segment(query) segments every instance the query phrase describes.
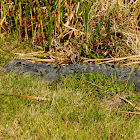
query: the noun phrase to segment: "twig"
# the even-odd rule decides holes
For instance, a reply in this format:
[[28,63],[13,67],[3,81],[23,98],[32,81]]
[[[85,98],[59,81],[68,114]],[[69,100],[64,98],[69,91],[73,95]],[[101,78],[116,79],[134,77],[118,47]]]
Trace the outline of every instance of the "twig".
[[119,58],[115,58],[112,60],[106,62],[108,63],[112,62],[116,61],[114,62],[119,61],[127,59],[136,58],[140,57],[140,55],[133,55],[131,56]]
[[140,61],[136,61],[138,62],[133,62],[125,64],[122,65],[125,66],[126,66],[134,64],[139,64],[140,62]]
[[51,63],[55,62],[55,59],[38,59],[34,57],[26,57],[23,59],[28,60],[33,60],[37,62],[46,62],[49,63],[47,62]]
[[13,96],[25,98],[29,98],[39,100],[45,100],[50,101],[50,99],[49,98],[39,97],[32,96],[22,95],[10,95],[0,94],[1,95],[9,96]]
[[117,111],[120,113],[124,113],[135,114],[140,115],[140,112],[134,112],[122,111]]
[[78,30],[65,24],[63,24],[64,26],[75,31],[79,31],[81,34],[85,34],[85,33]]
[[[100,64],[107,63],[120,61],[123,60],[128,59],[135,60],[133,59],[139,60],[139,59],[140,55],[133,55],[131,56],[119,58],[112,58],[98,59],[90,59],[84,60],[84,62],[88,62],[97,61],[104,61],[97,64]],[[134,62],[126,64],[123,65],[129,65],[135,63],[133,64],[138,63],[140,63],[139,61],[138,62]]]
[[139,107],[132,103],[128,100],[123,97],[118,97],[121,99],[127,102],[131,105],[136,109],[140,111],[140,107]]
[[83,61],[86,62],[100,61],[103,61],[112,60],[112,58],[98,59],[92,59],[82,58],[84,59],[88,59]]

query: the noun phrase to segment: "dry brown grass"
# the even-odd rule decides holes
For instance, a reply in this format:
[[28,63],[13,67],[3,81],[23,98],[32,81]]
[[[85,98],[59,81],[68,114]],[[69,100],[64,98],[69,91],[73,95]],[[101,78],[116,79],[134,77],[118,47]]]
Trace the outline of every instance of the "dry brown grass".
[[[27,40],[31,40],[31,46],[33,46],[35,51],[43,50],[42,58],[49,60],[47,62],[55,63],[60,64],[79,63],[84,61],[85,59],[116,58],[124,57],[134,55],[139,55],[140,48],[139,15],[139,0],[132,1],[129,3],[122,3],[122,0],[116,1],[118,0],[102,0],[98,1],[94,0],[88,1],[80,0],[82,1],[67,1],[65,0],[62,4],[62,1],[43,1],[30,2],[28,1],[24,2],[15,4],[14,0],[11,2],[7,1],[4,5],[1,1],[1,20],[0,24],[1,28],[1,36],[6,32],[9,34],[13,34],[15,31],[15,37],[19,38],[24,41]],[[130,63],[135,62],[139,63],[137,59],[132,61],[122,61],[122,63]],[[13,48],[18,52],[16,48],[20,48],[20,46],[18,45]],[[9,51],[14,50],[10,46]],[[0,48],[4,51],[6,49]],[[34,56],[38,59],[38,56]],[[14,53],[15,51],[11,52]]]

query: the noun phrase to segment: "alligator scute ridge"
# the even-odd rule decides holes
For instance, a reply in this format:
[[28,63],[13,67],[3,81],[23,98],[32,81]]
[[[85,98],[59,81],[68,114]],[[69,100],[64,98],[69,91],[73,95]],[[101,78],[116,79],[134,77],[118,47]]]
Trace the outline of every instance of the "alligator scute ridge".
[[138,69],[127,67],[122,67],[118,65],[107,65],[101,64],[101,65],[82,63],[84,64],[79,64],[61,65],[56,65],[56,66],[49,64],[43,64],[35,63],[27,61],[20,59],[16,60],[13,60],[1,67],[3,68],[6,73],[13,72],[16,74],[18,74],[20,73],[27,76],[33,76],[35,75],[39,77],[43,78],[47,81],[55,81],[59,79],[63,76],[65,77],[70,74],[81,73],[97,73],[101,74],[106,75],[110,78],[113,76],[114,78],[116,75],[119,80],[124,82],[128,80],[128,85],[132,82],[135,86],[135,91],[140,91],[140,82],[139,84],[140,78],[140,69]]

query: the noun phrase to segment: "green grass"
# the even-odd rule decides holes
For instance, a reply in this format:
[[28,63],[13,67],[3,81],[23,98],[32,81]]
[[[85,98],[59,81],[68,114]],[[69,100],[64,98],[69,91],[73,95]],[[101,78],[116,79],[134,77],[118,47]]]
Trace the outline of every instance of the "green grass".
[[[52,83],[48,84],[43,81],[32,78],[27,78],[16,76],[13,73],[5,74],[0,70],[0,94],[5,94],[0,96],[0,139],[14,139],[18,140],[25,139],[42,139],[46,140],[55,139],[75,139],[82,140],[107,139],[111,140],[122,139],[140,139],[140,131],[139,116],[135,114],[118,113],[118,111],[137,111],[134,107],[116,97],[121,95],[129,100],[139,106],[139,98],[133,95],[133,83],[129,88],[115,79],[111,80],[101,75],[87,74],[71,76],[64,78],[56,84]],[[80,0],[68,1],[47,1],[41,2],[37,0],[35,1],[19,1],[13,0],[13,3],[5,2],[0,4],[1,8],[0,17],[0,66],[16,58],[23,58],[15,55],[15,53],[25,53],[45,51],[44,55],[36,56],[36,58],[51,59],[53,55],[58,64],[77,62],[76,63],[82,62],[83,58],[81,57],[92,58],[99,58],[122,57],[138,54],[140,45],[136,40],[138,40],[138,22],[133,11],[132,4],[130,7],[118,6],[117,1],[96,1],[84,1]],[[31,99],[22,98],[6,95],[24,95],[42,97],[50,98],[50,101],[38,101]],[[68,26],[77,30],[72,30],[64,26],[69,21]],[[133,5],[139,5],[138,1]]]
[[[7,75],[0,72],[0,89],[2,96],[0,96],[0,139],[67,139],[132,139],[139,139],[140,126],[139,121],[139,116],[135,115],[121,114],[117,113],[118,110],[128,111],[130,108],[133,112],[135,109],[131,107],[128,103],[121,101],[116,108],[112,107],[114,106],[108,107],[108,103],[104,100],[115,97],[117,92],[123,95],[127,95],[128,97],[132,97],[133,88],[131,87],[128,89],[122,84],[118,82],[113,83],[113,82],[103,76],[91,74],[70,76],[65,79],[65,78],[58,82],[57,86],[53,83],[49,84],[34,78],[28,78],[17,76],[13,74],[9,74]],[[20,98],[12,96],[5,96],[9,94],[10,95],[27,95],[41,97],[46,97],[52,99],[49,101],[37,101],[32,99]]]

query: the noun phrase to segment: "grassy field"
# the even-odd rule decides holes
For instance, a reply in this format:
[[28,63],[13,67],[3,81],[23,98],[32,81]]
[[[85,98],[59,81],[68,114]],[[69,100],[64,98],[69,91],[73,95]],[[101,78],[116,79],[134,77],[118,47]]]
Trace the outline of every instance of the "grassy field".
[[[133,88],[125,88],[124,84],[120,84],[118,81],[114,83],[108,79],[100,75],[81,75],[71,76],[58,82],[57,85],[44,83],[43,81],[36,80],[32,78],[16,77],[12,74],[6,75],[1,73],[0,80],[0,88],[1,94],[5,94],[0,97],[0,138],[1,139],[139,139],[140,137],[139,133],[140,131],[139,115],[126,113],[120,113],[117,111],[128,111],[135,112],[135,108],[130,105],[119,98],[119,96],[127,97],[131,102],[135,102],[135,104],[139,102],[139,98],[132,94]],[[5,95],[27,95],[39,97],[45,97],[50,99],[50,101],[39,101],[31,99],[21,98]]]
[[[140,35],[139,28],[139,1],[137,0],[135,2],[123,5],[121,1],[113,0],[109,1],[105,0],[96,1],[91,0],[87,1],[79,0],[63,1],[59,0],[55,1],[31,1],[25,0],[18,1],[14,0],[10,1],[0,2],[0,66],[3,65],[13,59],[23,59],[27,60],[57,64],[65,64],[89,62],[100,58],[110,60],[117,58],[130,56],[130,59],[123,59],[113,62],[113,64],[126,64],[139,66]],[[140,115],[139,111],[136,107],[140,106],[139,97],[139,93],[134,93],[133,84],[128,88],[125,83],[121,83],[116,79],[111,80],[101,75],[88,74],[76,75],[71,75],[55,83],[47,83],[41,80],[38,80],[32,77],[30,78],[21,77],[20,75],[16,76],[12,73],[6,74],[0,71],[0,138],[5,140],[10,139],[34,139],[75,139],[82,140],[105,139],[111,140],[121,139],[140,140]],[[49,98],[49,101],[32,99],[17,97],[16,95],[32,96]],[[131,55],[136,55],[137,57],[132,59]],[[105,61],[98,60],[96,63],[100,62],[105,63]],[[128,101],[133,102],[133,107]],[[124,101],[121,97],[128,99]]]

